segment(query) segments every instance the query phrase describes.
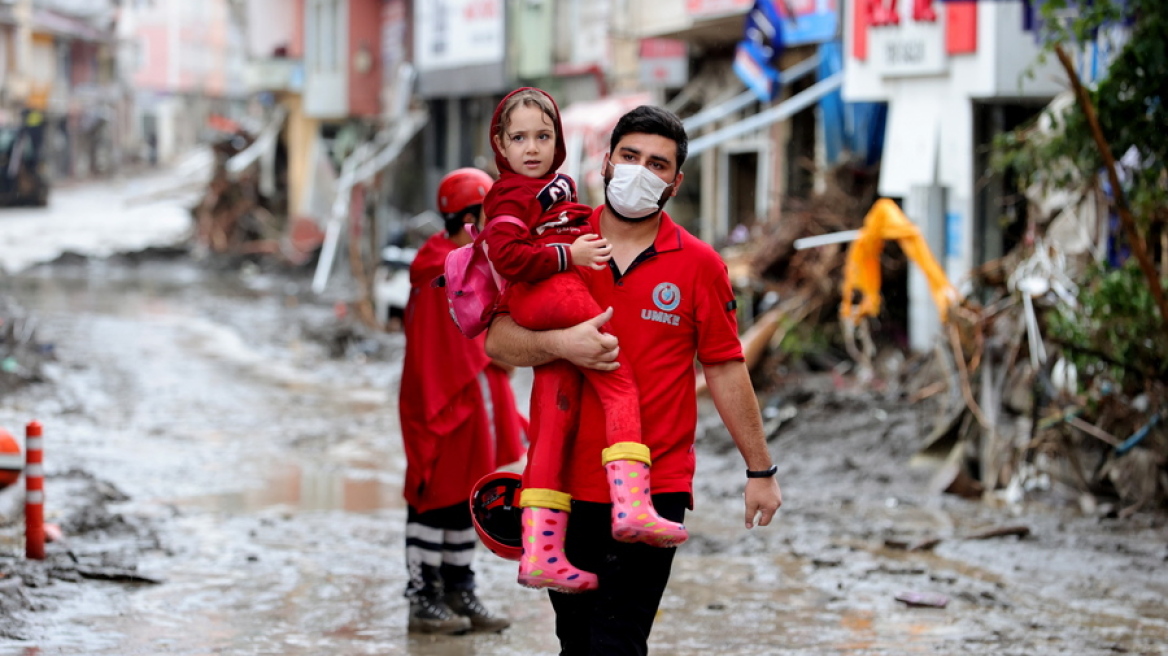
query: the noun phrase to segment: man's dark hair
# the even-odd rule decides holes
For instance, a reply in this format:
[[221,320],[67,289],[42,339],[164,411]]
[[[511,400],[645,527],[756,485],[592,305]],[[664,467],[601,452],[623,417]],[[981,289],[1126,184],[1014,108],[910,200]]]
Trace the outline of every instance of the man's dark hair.
[[629,134],[638,133],[656,135],[672,140],[676,143],[677,169],[680,170],[687,156],[688,146],[688,138],[683,125],[678,117],[670,111],[650,105],[642,105],[630,111],[620,118],[612,133],[610,141],[610,154],[615,151],[616,146],[623,137]]

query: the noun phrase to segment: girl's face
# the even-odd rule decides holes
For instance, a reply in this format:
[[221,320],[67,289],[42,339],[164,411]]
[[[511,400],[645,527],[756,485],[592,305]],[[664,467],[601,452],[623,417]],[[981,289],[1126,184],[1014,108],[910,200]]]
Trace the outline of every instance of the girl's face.
[[533,178],[541,177],[549,172],[555,153],[555,130],[551,119],[539,108],[534,106],[520,105],[511,111],[503,137],[495,136],[496,146],[516,173]]

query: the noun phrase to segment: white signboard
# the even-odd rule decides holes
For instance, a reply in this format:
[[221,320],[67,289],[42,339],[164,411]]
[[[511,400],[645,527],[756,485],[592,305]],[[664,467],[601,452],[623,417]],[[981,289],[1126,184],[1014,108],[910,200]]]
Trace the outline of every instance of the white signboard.
[[879,74],[886,77],[932,75],[946,73],[948,61],[945,49],[945,32],[941,22],[905,21],[899,25],[875,26],[869,28],[869,50],[873,67]]
[[421,72],[465,66],[498,63],[503,62],[505,51],[505,13],[503,0],[427,0],[414,3],[415,17],[415,64]]
[[609,61],[609,19],[610,9],[608,0],[576,0],[572,7],[571,52],[570,61],[574,64],[587,64],[598,63],[604,65]]
[[689,78],[687,47],[685,41],[669,39],[650,39],[642,39],[640,46],[639,71],[640,85],[651,88],[670,87],[683,87]]

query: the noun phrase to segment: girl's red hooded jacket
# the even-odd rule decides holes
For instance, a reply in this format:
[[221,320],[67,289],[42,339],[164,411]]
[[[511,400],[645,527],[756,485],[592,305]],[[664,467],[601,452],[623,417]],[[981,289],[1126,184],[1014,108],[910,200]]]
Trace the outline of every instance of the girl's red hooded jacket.
[[[535,282],[571,268],[571,259],[568,247],[577,237],[590,231],[588,223],[592,208],[577,202],[575,183],[567,175],[555,173],[567,157],[558,106],[550,95],[538,89],[524,87],[514,91],[498,104],[492,119],[491,135],[499,134],[503,108],[514,94],[531,89],[546,96],[554,108],[555,152],[548,173],[538,178],[527,177],[514,171],[492,137],[491,143],[500,176],[486,196],[483,207],[487,222],[482,239],[486,245],[488,257],[497,272],[509,281]],[[527,227],[526,231],[516,225],[502,222],[492,223],[493,217],[509,215],[520,219]]]

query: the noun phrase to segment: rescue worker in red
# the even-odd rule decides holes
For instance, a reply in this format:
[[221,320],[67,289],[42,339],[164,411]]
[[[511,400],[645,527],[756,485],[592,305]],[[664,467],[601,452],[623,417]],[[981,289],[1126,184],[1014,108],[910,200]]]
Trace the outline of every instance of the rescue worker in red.
[[451,320],[444,291],[430,284],[442,272],[447,253],[472,240],[464,224],[480,222],[482,202],[493,180],[481,169],[462,168],[445,175],[438,188],[438,207],[445,221],[445,231],[432,235],[419,250],[410,267],[411,292],[404,319],[406,346],[400,388],[399,413],[407,465],[403,495],[408,504],[406,532],[406,556],[409,579],[405,595],[410,599],[409,632],[458,634],[469,630],[502,631],[511,621],[488,612],[475,593],[475,576],[471,566],[477,539],[467,501],[472,488],[479,478],[522,457],[526,422],[517,410],[507,368],[494,364],[484,351],[484,336],[467,340]]
[[[567,176],[556,172],[567,156],[559,113],[553,99],[542,90],[526,87],[512,92],[499,103],[492,120],[492,144],[500,177],[484,200],[486,255],[497,273],[508,281],[509,313],[520,326],[535,330],[564,329],[601,313],[582,277],[584,270],[607,268],[611,248],[588,224],[591,208],[576,201],[575,183]],[[612,504],[611,525],[605,532],[621,542],[640,542],[664,549],[682,544],[688,536],[684,525],[659,516],[651,503],[650,451],[641,441],[641,419],[637,389],[629,368],[607,372],[579,368],[562,359],[535,367],[531,401],[532,440],[521,493],[523,550],[518,579],[522,585],[576,593],[596,588],[596,575],[573,566],[563,552],[563,544],[571,498],[561,486],[566,448],[580,401],[584,377],[601,400],[604,424],[593,428],[602,435],[605,446],[585,457],[590,465],[603,465]],[[502,215],[517,218],[522,224],[494,220]]]
[[[614,129],[604,170],[605,202],[588,216],[590,230],[612,244],[611,258],[603,271],[584,270],[589,289],[604,312],[566,330],[530,331],[506,314],[497,316],[488,331],[487,348],[491,356],[518,366],[537,366],[561,357],[582,367],[608,371],[631,366],[640,395],[643,441],[653,454],[653,501],[658,513],[678,523],[693,504],[694,446],[697,413],[694,361],[701,363],[715,407],[744,459],[745,528],[770,524],[783,500],[737,331],[735,299],[723,260],[715,250],[673,222],[663,208],[681,185],[689,141],[679,118],[664,109],[643,105],[622,116]],[[647,654],[649,636],[669,577],[675,550],[619,542],[603,533],[611,513],[604,470],[598,466],[594,453],[603,446],[600,403],[595,393],[585,386],[575,440],[571,441],[563,482],[573,499],[566,540],[566,553],[578,567],[597,573],[599,588],[578,595],[550,591],[562,656]]]

